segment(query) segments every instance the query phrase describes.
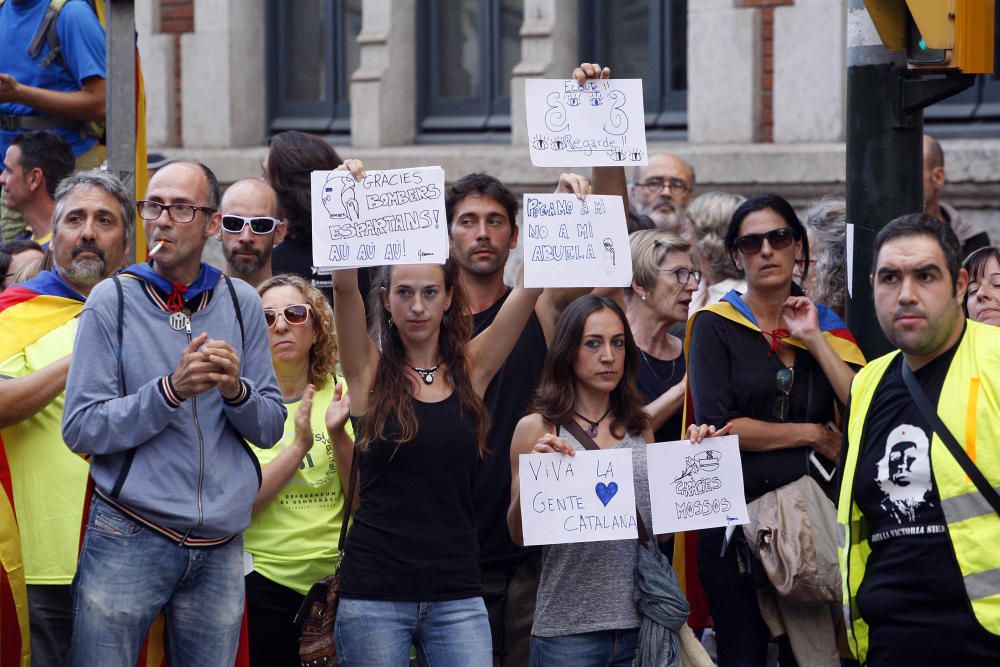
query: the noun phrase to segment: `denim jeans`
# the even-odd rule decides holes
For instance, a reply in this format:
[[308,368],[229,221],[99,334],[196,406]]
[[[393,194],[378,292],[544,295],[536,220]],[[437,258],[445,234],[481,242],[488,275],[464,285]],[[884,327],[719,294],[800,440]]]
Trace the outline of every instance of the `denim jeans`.
[[414,644],[423,663],[435,667],[492,667],[492,651],[490,629],[483,598],[478,597],[442,602],[405,602],[353,599],[342,599],[339,604],[334,634],[341,667],[404,667],[409,664],[410,646]]
[[631,665],[635,656],[638,636],[638,629],[587,632],[570,635],[551,637],[532,636],[530,667],[627,667]]
[[244,588],[242,566],[242,539],[238,537],[218,548],[192,548],[180,546],[133,520],[96,497],[92,504],[77,573],[73,583],[74,601],[74,624],[69,663],[73,667],[133,667],[153,619],[162,611],[166,622],[166,640],[170,663],[187,667],[232,667],[236,654],[244,606]]

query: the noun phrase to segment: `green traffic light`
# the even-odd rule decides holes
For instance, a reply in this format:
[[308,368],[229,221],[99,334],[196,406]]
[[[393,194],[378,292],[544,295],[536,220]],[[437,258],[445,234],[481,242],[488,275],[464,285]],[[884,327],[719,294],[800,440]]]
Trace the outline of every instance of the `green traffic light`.
[[921,37],[918,42],[918,45],[921,50],[926,50],[927,46],[925,40]]

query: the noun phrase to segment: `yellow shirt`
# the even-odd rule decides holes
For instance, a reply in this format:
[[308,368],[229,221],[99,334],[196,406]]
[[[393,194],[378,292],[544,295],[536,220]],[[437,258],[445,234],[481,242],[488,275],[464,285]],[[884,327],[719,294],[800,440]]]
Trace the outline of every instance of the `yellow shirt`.
[[[337,549],[344,506],[344,495],[331,441],[327,433],[324,416],[333,397],[335,383],[332,379],[314,395],[311,417],[314,445],[291,478],[272,501],[256,512],[244,535],[244,548],[253,555],[254,570],[270,580],[303,594],[317,581],[334,572],[337,559]],[[271,449],[252,448],[262,467],[267,465],[286,447],[293,443],[295,435],[295,418],[300,402],[286,403],[288,414],[281,440]],[[346,390],[346,384],[342,378],[337,378],[335,382]],[[346,431],[353,437],[349,422]]]
[[[15,510],[19,529],[27,584],[71,584],[76,569],[88,467],[84,460],[70,451],[62,440],[61,426],[65,393],[60,393],[51,403],[30,418],[1,430],[11,471]],[[50,332],[0,364],[0,375],[14,378],[26,376],[47,366],[72,352],[77,322],[74,318]]]

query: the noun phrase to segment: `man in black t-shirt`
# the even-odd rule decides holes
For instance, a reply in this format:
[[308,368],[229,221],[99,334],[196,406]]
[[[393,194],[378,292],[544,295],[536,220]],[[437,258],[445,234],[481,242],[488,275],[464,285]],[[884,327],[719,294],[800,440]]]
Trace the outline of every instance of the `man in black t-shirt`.
[[[493,637],[495,665],[528,665],[530,634],[540,566],[538,550],[520,548],[510,540],[506,517],[511,498],[510,444],[515,426],[525,414],[541,374],[551,337],[564,306],[590,289],[548,289],[543,292],[514,349],[487,389],[484,399],[492,417],[487,456],[479,462],[473,481],[484,591]],[[516,247],[518,236],[517,217],[519,198],[497,179],[484,173],[471,173],[450,187],[445,198],[452,254],[459,266],[459,281],[474,315],[474,336],[486,329],[493,321],[510,292],[502,278],[510,251]],[[595,168],[595,179],[609,194],[623,194],[625,187],[623,170]],[[590,192],[590,183],[579,175],[563,173],[556,191],[582,197]]]
[[991,589],[992,575],[1000,566],[1000,556],[985,559],[980,544],[1000,539],[1000,517],[971,483],[918,404],[903,374],[909,373],[949,431],[975,458],[975,464],[994,487],[1000,484],[1000,433],[995,426],[1000,408],[995,404],[992,378],[1000,358],[1000,329],[965,321],[961,305],[969,277],[962,268],[959,241],[949,226],[925,214],[914,214],[894,220],[876,236],[873,284],[877,315],[884,333],[902,351],[875,360],[855,377],[848,408],[838,520],[845,533],[841,553],[842,576],[846,578],[849,640],[859,660],[870,666],[1000,665],[1000,607],[994,602],[1000,591]]

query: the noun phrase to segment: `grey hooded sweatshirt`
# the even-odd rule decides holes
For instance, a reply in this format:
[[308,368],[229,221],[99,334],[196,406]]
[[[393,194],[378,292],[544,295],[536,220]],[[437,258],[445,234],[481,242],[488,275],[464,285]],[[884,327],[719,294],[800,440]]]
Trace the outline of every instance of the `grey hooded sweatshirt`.
[[286,412],[274,375],[261,302],[253,288],[239,280],[232,280],[244,325],[245,343],[241,339],[240,323],[225,278],[218,281],[206,303],[190,316],[192,336],[208,331],[209,338],[228,342],[238,353],[243,390],[234,402],[225,401],[215,388],[180,402],[166,378],[176,369],[188,340],[186,330],[172,327],[170,314],[143,279],[124,275],[120,277],[124,300],[120,350],[118,341],[119,297],[113,278],[94,287],[80,316],[66,392],[62,434],[71,451],[92,456],[90,473],[98,492],[141,520],[186,538],[184,543],[197,546],[199,540],[216,540],[239,533],[250,524],[252,503],[260,485],[260,466],[244,440],[266,449],[274,445],[282,435]]

